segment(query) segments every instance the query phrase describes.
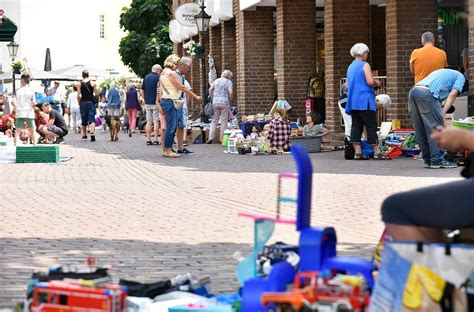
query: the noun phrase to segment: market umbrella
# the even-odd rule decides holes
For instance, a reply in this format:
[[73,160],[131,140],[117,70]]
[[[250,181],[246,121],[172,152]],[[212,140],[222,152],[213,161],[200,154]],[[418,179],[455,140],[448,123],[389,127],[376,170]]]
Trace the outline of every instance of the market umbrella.
[[52,71],[53,73],[75,80],[81,80],[82,78],[82,74],[83,70],[87,69],[89,71],[89,75],[91,79],[95,79],[109,77],[109,73],[106,71],[95,69],[92,68],[87,66],[81,65],[73,65],[75,66],[60,69]]
[[[52,70],[51,55],[50,50],[48,47],[46,50],[45,60],[44,69],[45,72],[49,72]],[[42,83],[44,85],[45,89],[49,88],[51,80],[43,80]]]

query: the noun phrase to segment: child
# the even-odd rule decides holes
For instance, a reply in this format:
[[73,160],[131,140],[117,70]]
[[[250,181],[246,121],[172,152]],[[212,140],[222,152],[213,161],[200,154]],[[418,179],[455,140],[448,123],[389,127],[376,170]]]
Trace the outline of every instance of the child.
[[250,134],[250,138],[251,140],[255,140],[259,138],[261,130],[259,126],[258,125],[254,125],[252,129],[252,133]]
[[326,136],[330,133],[326,128],[322,121],[322,115],[316,112],[312,112],[307,115],[306,119],[307,125],[304,126],[303,131],[303,136]]
[[104,96],[103,95],[100,99],[100,101],[98,104],[98,114],[102,124],[102,132],[106,132],[107,127],[105,118],[107,113],[107,103]]
[[6,120],[5,125],[2,130],[7,137],[12,137],[15,130],[14,123],[15,125],[15,122],[13,118],[9,117]]
[[284,151],[289,151],[290,147],[289,142],[291,131],[291,126],[289,122],[286,117],[288,113],[282,104],[282,102],[278,101],[275,112],[274,118],[270,124],[268,132],[266,135],[266,139],[270,142],[270,148],[282,149]]

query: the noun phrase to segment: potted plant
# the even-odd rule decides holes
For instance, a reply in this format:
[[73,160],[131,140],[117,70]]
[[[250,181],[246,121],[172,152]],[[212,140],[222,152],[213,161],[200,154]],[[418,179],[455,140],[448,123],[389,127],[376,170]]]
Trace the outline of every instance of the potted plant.
[[23,71],[24,67],[23,63],[19,60],[12,62],[11,67],[12,70],[14,74],[19,74]]
[[183,46],[186,51],[186,53],[192,57],[193,58],[198,58],[202,56],[202,49],[200,45],[192,40],[188,42]]

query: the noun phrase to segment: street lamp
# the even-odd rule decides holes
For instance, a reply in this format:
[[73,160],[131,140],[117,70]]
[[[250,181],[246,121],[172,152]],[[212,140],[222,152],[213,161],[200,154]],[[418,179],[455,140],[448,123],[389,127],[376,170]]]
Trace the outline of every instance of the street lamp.
[[[14,41],[14,39],[12,39],[12,41],[8,44],[7,45],[10,57],[11,57],[13,63],[16,57],[18,52],[19,44]],[[14,95],[16,91],[15,88],[15,70],[12,70],[13,82],[12,80],[13,88],[13,93]]]
[[[200,36],[201,56],[201,93],[202,97],[201,120],[202,123],[208,123],[208,117],[205,113],[205,106],[207,98],[206,70],[205,67],[205,35],[208,30],[211,17],[205,11],[206,6],[204,5],[204,1],[202,1],[200,6],[201,10],[198,14],[194,16]],[[203,139],[203,143],[205,142]]]

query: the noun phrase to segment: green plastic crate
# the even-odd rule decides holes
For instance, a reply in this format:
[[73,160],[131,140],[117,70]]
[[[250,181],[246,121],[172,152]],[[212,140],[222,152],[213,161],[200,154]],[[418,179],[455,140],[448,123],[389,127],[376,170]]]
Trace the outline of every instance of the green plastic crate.
[[51,146],[43,145],[38,146],[18,146],[16,149],[16,163],[59,163],[59,146],[55,145]]

